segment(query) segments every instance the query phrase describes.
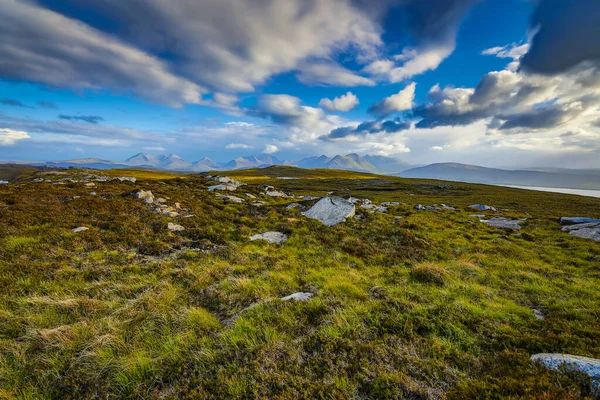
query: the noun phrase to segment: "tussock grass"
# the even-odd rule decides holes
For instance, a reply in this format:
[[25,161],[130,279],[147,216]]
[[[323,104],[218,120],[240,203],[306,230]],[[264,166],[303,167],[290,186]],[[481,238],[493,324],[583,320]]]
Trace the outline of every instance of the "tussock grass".
[[[139,177],[141,181],[98,183],[93,197],[81,183],[58,185],[21,181],[0,187],[0,300],[0,398],[18,399],[147,398],[511,398],[580,398],[590,394],[582,376],[549,372],[529,363],[531,353],[563,352],[599,358],[600,244],[561,233],[556,219],[564,214],[600,217],[600,200],[581,197],[485,186],[387,177],[332,170],[311,171],[282,167],[227,173],[250,184],[240,192],[261,196],[257,184],[269,184],[297,195],[321,195],[328,192],[402,203],[383,215],[357,211],[363,218],[329,228],[284,208],[291,199],[265,198],[265,207],[225,203],[205,190],[212,183],[196,173],[179,180],[155,171],[107,171],[111,174]],[[497,214],[530,218],[520,231],[504,231],[477,222],[467,205],[481,202],[508,209]],[[183,204],[195,217],[175,220],[160,216],[129,195],[136,187]],[[275,229],[289,234],[289,241],[281,246],[247,240],[250,235]],[[458,211],[415,212],[413,205],[443,203],[458,207]],[[283,301],[279,298],[301,291],[315,294],[308,302]],[[174,233],[165,229],[169,220],[184,225],[185,231]],[[531,309],[542,310],[546,318],[539,322]],[[72,233],[72,227],[89,226],[88,232]],[[277,176],[299,177],[285,181]]]

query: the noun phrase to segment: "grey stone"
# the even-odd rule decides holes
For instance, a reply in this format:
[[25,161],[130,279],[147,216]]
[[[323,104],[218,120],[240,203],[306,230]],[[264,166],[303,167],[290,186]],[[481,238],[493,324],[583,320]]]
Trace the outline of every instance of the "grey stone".
[[221,184],[217,185],[209,186],[208,189],[209,191],[222,190],[229,191],[233,191],[237,190],[237,186],[229,184]]
[[300,301],[307,301],[314,296],[312,295],[314,294],[307,292],[297,292],[287,296],[286,296],[280,299],[283,301],[287,301],[291,300]]
[[257,234],[250,237],[251,242],[252,241],[259,240],[266,240],[268,243],[273,244],[280,244],[284,243],[288,240],[288,236],[280,232],[269,231],[271,232],[266,232],[262,234]]
[[314,206],[304,213],[305,216],[312,219],[316,219],[328,226],[333,226],[338,224],[355,215],[355,205],[340,197],[324,197],[317,202]]
[[138,180],[134,177],[118,177],[117,179],[122,182],[125,181],[129,181],[134,183]]
[[471,205],[470,208],[476,209],[480,211],[496,211],[498,210],[494,207],[486,205],[480,204],[474,204],[476,205]]
[[595,240],[596,241],[600,241],[600,223],[582,223],[580,224],[563,226],[562,231],[567,232],[572,235],[582,238]]
[[571,225],[587,223],[600,223],[600,219],[597,219],[585,217],[561,217],[559,221],[561,225]]
[[544,320],[545,318],[544,314],[538,309],[533,308],[532,311],[536,319],[540,320]]
[[414,208],[417,210],[430,210],[428,211],[440,210],[437,207],[433,206],[425,206],[421,204],[419,204]]
[[266,191],[265,194],[266,196],[273,197],[287,197],[287,196],[284,192],[280,191],[270,190],[272,191]]
[[258,198],[254,195],[250,193],[245,193],[246,196],[250,199],[255,199]]
[[495,217],[488,220],[479,220],[488,225],[500,228],[515,229],[521,229],[520,224],[526,220],[524,219],[510,219],[502,217]]
[[234,196],[231,195],[227,196],[219,195],[219,198],[229,202],[239,203],[243,203],[245,200],[241,198]]
[[79,227],[72,229],[72,232],[76,233],[86,231],[90,229],[87,227],[81,226],[83,227]]

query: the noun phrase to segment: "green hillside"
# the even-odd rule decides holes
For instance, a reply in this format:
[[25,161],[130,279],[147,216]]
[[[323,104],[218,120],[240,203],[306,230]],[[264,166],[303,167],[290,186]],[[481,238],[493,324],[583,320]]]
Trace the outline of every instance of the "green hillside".
[[[281,166],[219,173],[249,184],[231,192],[215,193],[206,189],[216,183],[203,174],[180,174],[138,170],[91,171],[69,170],[64,174],[28,173],[7,185],[0,185],[0,399],[190,398],[351,399],[583,398],[590,395],[588,379],[580,374],[551,372],[528,362],[533,353],[555,352],[600,357],[600,243],[562,233],[557,219],[562,216],[600,217],[600,199],[472,184],[392,177],[332,170],[307,170]],[[381,213],[357,207],[357,216],[331,228],[303,216],[298,208],[286,209],[293,202],[309,208],[316,200],[303,200],[301,196],[320,197],[328,194],[366,198],[376,203],[399,202]],[[135,189],[149,190],[168,205],[180,204],[179,216],[167,217],[131,194]],[[471,214],[526,218],[520,230],[499,229],[482,223]],[[136,176],[137,182],[112,180],[88,185],[64,179],[89,175]],[[284,232],[290,239],[281,245],[249,240],[249,236],[269,231]],[[270,185],[297,198],[266,197],[262,185]],[[416,211],[416,204],[454,206],[456,210]],[[314,295],[307,302],[280,299],[298,291]],[[481,213],[468,207],[477,203],[495,206],[501,211]],[[217,194],[238,196],[243,203],[227,202]],[[167,230],[168,223],[180,224],[185,230]],[[71,230],[78,227],[90,228],[79,233]],[[51,182],[32,182],[41,176]]]

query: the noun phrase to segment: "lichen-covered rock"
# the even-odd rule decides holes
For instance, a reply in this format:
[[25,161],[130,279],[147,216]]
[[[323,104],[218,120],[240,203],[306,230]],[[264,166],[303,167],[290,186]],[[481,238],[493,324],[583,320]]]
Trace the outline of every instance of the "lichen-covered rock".
[[488,225],[500,228],[515,229],[521,229],[520,224],[526,220],[524,219],[510,219],[502,217],[495,217],[488,220],[481,219],[480,221]]
[[265,194],[266,196],[273,197],[287,197],[287,196],[284,192],[280,191],[270,190],[272,191],[266,191]]
[[150,197],[154,198],[154,196],[152,192],[150,191],[139,190],[133,193],[134,198],[139,199],[144,199]]
[[250,237],[250,241],[260,240],[264,240],[271,244],[281,244],[287,242],[288,236],[280,232],[270,231],[271,232],[266,232],[262,234],[257,234]]
[[167,228],[171,231],[182,231],[186,229],[183,226],[169,222],[167,226]]
[[230,191],[236,191],[238,186],[229,184],[220,184],[218,185],[209,186],[208,189],[210,191],[221,190]]
[[281,300],[286,301],[292,300],[299,301],[307,301],[314,296],[312,295],[314,294],[307,292],[297,292],[288,296],[281,298]]
[[564,370],[581,372],[589,376],[592,381],[592,392],[596,397],[600,397],[600,359],[565,354],[553,353],[541,353],[531,356],[531,361],[542,365],[549,369],[560,372]]
[[573,225],[568,225],[563,227],[562,231],[581,238],[590,239],[597,241],[600,241],[600,222],[598,223],[584,223]]
[[320,200],[312,207],[304,213],[305,216],[312,219],[316,219],[328,226],[333,226],[338,224],[355,215],[355,205],[340,197],[325,197]]

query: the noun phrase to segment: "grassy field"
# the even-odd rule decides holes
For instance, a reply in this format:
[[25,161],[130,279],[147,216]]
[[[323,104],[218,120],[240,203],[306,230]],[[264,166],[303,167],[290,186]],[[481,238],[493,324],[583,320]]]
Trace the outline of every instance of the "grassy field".
[[[531,354],[552,351],[600,358],[600,243],[563,234],[557,221],[560,216],[600,217],[600,199],[461,183],[406,179],[340,171],[276,167],[226,173],[249,184],[230,194],[245,198],[248,192],[266,202],[263,207],[225,202],[205,188],[215,183],[200,175],[127,170],[102,171],[108,175],[138,177],[137,183],[110,181],[88,188],[82,183],[32,183],[30,172],[8,185],[0,185],[0,399],[78,399],[123,398],[417,399],[514,398],[577,399],[589,396],[589,382],[579,374],[550,372],[528,362]],[[329,193],[402,203],[383,214],[357,211],[361,217],[330,228],[284,207],[295,199],[262,197],[262,183],[296,195],[320,196]],[[519,232],[489,227],[469,215],[479,213],[467,207],[477,202],[502,208],[498,215],[528,218]],[[150,190],[170,203],[180,202],[193,217],[166,218],[130,195],[134,189]],[[289,234],[289,241],[281,246],[247,240],[250,235],[273,230]],[[443,203],[457,207],[457,211],[415,211],[414,205]],[[280,301],[281,297],[301,291],[315,294],[308,302]],[[167,229],[168,221],[183,225],[186,230],[174,233]],[[70,230],[83,225],[91,229],[76,234]],[[545,320],[536,319],[533,309],[544,313]]]

